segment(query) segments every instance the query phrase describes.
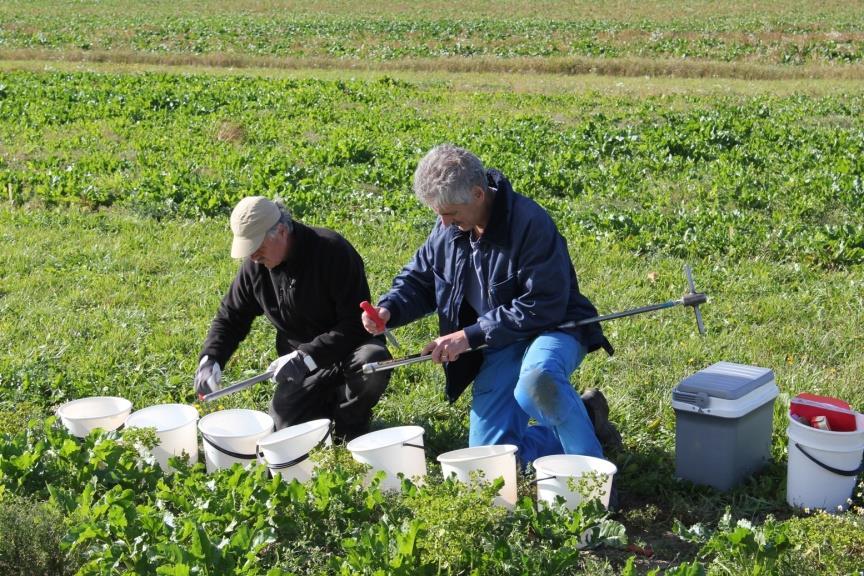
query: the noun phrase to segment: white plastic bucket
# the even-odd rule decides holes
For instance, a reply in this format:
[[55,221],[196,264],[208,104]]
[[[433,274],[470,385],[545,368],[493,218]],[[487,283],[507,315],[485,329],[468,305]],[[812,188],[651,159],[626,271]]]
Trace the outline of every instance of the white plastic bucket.
[[[537,496],[538,504],[542,502],[551,505],[556,503],[556,497],[561,496],[565,501],[565,507],[572,510],[584,499],[599,498],[604,506],[608,508],[611,492],[613,477],[618,470],[614,464],[604,459],[588,456],[563,454],[542,457],[535,460],[533,466],[536,472]],[[583,476],[585,483],[581,491],[579,484]],[[574,490],[570,490],[570,483],[575,483]]]
[[454,474],[459,481],[467,484],[471,484],[471,472],[476,471],[482,473],[483,482],[491,482],[502,476],[504,480],[504,485],[499,492],[499,496],[495,498],[495,504],[512,509],[515,505],[517,498],[516,467],[516,460],[515,455],[518,448],[514,445],[504,444],[477,446],[451,451],[439,455],[437,459],[441,464],[442,473],[445,479]]
[[426,472],[425,448],[423,442],[424,429],[419,426],[401,426],[374,431],[358,437],[348,443],[347,447],[355,460],[371,466],[368,478],[371,479],[377,471],[382,470],[387,473],[380,487],[385,490],[400,490],[401,482],[397,475],[401,473],[407,478],[414,480],[417,484],[421,484]]
[[856,431],[848,432],[825,431],[802,424],[790,418],[787,433],[788,438],[787,501],[791,506],[802,508],[823,509],[829,512],[845,511],[856,484],[857,476],[862,472],[864,448],[864,415],[856,414]]
[[130,428],[154,428],[160,443],[153,449],[153,454],[163,471],[168,472],[174,471],[168,464],[168,459],[173,456],[188,455],[190,464],[198,463],[198,448],[196,423],[199,416],[197,411],[193,406],[180,404],[161,404],[148,407],[132,413],[126,421],[126,426]]
[[197,424],[202,435],[206,467],[209,473],[224,468],[229,468],[236,463],[246,466],[257,462],[257,445],[260,440],[272,433],[274,425],[272,418],[264,412],[246,409],[228,409],[205,415]]
[[315,465],[308,457],[310,452],[315,448],[321,445],[332,445],[331,432],[331,421],[327,419],[319,419],[284,428],[265,437],[259,441],[259,454],[273,474],[279,473],[287,482],[295,479],[302,483],[308,481],[312,477]]
[[78,399],[66,403],[58,408],[57,413],[64,425],[73,436],[85,438],[94,428],[100,428],[106,431],[113,431],[123,425],[132,410],[132,403],[124,397],[98,396]]

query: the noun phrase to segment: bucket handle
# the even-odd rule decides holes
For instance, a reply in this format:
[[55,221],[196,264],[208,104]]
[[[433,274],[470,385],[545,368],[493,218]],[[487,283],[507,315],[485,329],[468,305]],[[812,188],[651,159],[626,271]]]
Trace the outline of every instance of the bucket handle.
[[800,444],[796,442],[795,445],[806,457],[819,466],[828,471],[838,475],[847,476],[856,476],[864,470],[864,458],[860,464],[855,470],[844,470],[832,467],[818,460],[804,449]]
[[425,450],[425,447],[422,445],[410,443],[405,442],[407,443],[402,443],[402,446],[418,448],[422,450]]
[[278,470],[289,468],[304,461],[309,458],[311,451],[321,447],[332,434],[335,426],[335,423],[331,421],[326,433],[318,443],[308,452],[292,460],[283,463],[273,464],[266,462],[264,455],[259,446],[256,446],[256,450],[259,462],[265,464],[269,469]]
[[529,486],[530,485],[538,483],[544,481],[549,480],[556,479],[559,477],[555,475],[554,475],[542,478],[536,478],[528,482]]
[[244,460],[251,460],[256,458],[257,454],[243,454],[234,452],[226,449],[222,447],[217,444],[211,439],[206,435],[202,433],[202,437],[205,442],[220,452],[231,457]]

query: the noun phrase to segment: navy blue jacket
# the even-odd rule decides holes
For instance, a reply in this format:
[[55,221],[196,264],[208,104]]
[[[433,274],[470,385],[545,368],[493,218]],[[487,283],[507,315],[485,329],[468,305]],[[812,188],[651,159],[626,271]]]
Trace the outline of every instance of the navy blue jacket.
[[[484,269],[487,273],[487,300],[491,309],[478,317],[465,298],[466,267],[471,265],[470,232],[463,232],[455,226],[444,227],[440,219],[424,243],[395,279],[390,291],[377,303],[390,311],[389,327],[398,327],[438,310],[440,335],[444,335],[464,329],[472,349],[484,344],[495,349],[519,340],[531,339],[564,323],[596,316],[598,312],[588,299],[581,294],[565,241],[547,212],[532,200],[514,192],[508,180],[499,171],[491,170],[487,174],[489,186],[496,189],[490,217],[479,244]],[[447,398],[453,403],[474,379],[482,363],[482,354],[465,353],[456,361],[445,364]],[[575,336],[590,352],[603,347],[611,355],[613,350],[598,323],[564,330]]]

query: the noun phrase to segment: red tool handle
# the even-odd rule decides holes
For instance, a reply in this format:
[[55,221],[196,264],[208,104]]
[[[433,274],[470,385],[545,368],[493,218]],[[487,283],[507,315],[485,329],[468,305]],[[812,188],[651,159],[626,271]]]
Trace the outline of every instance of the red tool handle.
[[360,308],[375,322],[377,327],[379,331],[385,331],[385,322],[378,314],[375,308],[371,305],[369,301],[364,301],[360,303]]

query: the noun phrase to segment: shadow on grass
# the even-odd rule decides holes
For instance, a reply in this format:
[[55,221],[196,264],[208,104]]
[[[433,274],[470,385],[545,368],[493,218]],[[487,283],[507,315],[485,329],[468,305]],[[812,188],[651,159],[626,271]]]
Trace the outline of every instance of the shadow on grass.
[[609,458],[619,467],[618,484],[621,511],[649,506],[661,511],[656,519],[668,529],[675,518],[685,524],[702,523],[714,524],[729,507],[734,516],[761,521],[769,514],[778,519],[788,518],[794,514],[785,501],[786,475],[786,463],[771,461],[755,473],[742,479],[739,484],[727,491],[721,491],[709,486],[697,484],[675,476],[674,453],[653,449],[635,451],[621,451]]
[[608,456],[619,468],[617,480],[619,507],[615,517],[626,526],[630,545],[623,550],[608,550],[603,555],[616,565],[624,562],[629,555],[636,554],[636,567],[640,573],[652,569],[666,570],[678,564],[695,560],[702,546],[678,537],[673,530],[676,520],[688,527],[700,523],[710,530],[715,528],[728,507],[734,518],[746,518],[761,524],[769,514],[780,520],[793,516],[793,512],[785,503],[786,462],[770,462],[754,475],[745,478],[734,488],[726,492],[675,477],[675,453],[657,449],[646,448],[637,451],[623,450]]

